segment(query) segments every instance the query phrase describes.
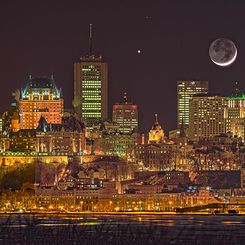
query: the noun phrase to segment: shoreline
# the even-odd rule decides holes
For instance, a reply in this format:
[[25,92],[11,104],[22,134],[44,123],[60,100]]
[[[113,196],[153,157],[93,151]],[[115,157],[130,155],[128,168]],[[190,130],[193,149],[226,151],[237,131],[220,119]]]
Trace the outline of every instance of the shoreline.
[[125,215],[130,216],[134,216],[141,215],[145,216],[150,215],[177,215],[175,216],[182,215],[197,215],[216,216],[234,216],[238,215],[240,216],[245,215],[245,212],[240,212],[235,214],[223,213],[214,214],[206,212],[187,212],[183,213],[169,212],[89,212],[85,211],[87,212],[0,212],[0,216],[5,215],[38,215],[57,216],[65,216],[69,215],[73,216],[76,215],[81,216],[85,215],[96,216],[111,216],[116,215],[121,216]]

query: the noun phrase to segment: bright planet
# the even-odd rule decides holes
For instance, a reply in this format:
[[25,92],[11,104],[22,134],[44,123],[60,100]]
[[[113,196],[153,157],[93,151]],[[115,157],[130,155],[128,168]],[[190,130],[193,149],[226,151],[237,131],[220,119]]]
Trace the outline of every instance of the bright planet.
[[212,42],[209,48],[209,54],[210,58],[213,62],[214,63],[219,66],[228,66],[232,64],[235,60],[237,56],[237,49],[235,45],[231,40],[224,38],[219,38]]

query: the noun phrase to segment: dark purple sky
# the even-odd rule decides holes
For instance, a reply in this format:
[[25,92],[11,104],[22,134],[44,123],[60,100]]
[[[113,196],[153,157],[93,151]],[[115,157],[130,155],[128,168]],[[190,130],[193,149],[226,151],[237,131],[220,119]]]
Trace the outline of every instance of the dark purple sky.
[[[73,92],[73,63],[78,60],[81,55],[87,54],[88,48],[88,32],[89,24],[92,23],[94,28],[94,49],[97,54],[102,54],[109,65],[109,90],[110,112],[113,103],[119,101],[123,92],[127,91],[130,99],[139,105],[140,113],[140,130],[148,131],[154,120],[154,113],[158,113],[160,123],[166,131],[176,127],[176,81],[183,79],[197,79],[210,80],[210,92],[218,92],[222,94],[228,94],[234,89],[234,81],[239,81],[241,88],[245,90],[245,13],[245,1],[203,1],[125,0],[101,0],[97,1],[81,0],[44,0],[40,1],[14,0],[5,0],[0,2],[0,32],[1,36],[0,45],[0,113],[7,109],[12,100],[11,92],[24,84],[29,72],[34,76],[49,75],[53,70],[57,85],[63,89],[66,108],[70,108]],[[213,64],[209,59],[208,50],[210,44],[215,38],[226,37],[232,39],[238,49],[238,58],[231,67],[221,68]],[[138,49],[142,50],[141,54],[136,53]]]

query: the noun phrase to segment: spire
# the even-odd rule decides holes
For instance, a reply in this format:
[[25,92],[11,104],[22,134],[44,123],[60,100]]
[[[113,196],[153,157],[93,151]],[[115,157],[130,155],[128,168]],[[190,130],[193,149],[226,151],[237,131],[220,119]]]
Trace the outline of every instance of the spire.
[[52,80],[54,80],[54,75],[52,70],[50,78]]
[[123,101],[126,105],[128,100],[127,97],[127,93],[125,92],[123,97]]
[[92,24],[90,24],[89,29],[89,56],[93,55],[92,54]]
[[30,71],[29,76],[29,80],[31,80],[32,79],[32,75]]
[[155,122],[158,123],[158,114],[155,114]]
[[242,96],[243,93],[242,92],[239,87],[239,82],[236,81],[235,84],[235,90],[232,95],[232,96],[237,97]]
[[238,92],[239,90],[239,84],[237,80],[235,83],[235,91]]

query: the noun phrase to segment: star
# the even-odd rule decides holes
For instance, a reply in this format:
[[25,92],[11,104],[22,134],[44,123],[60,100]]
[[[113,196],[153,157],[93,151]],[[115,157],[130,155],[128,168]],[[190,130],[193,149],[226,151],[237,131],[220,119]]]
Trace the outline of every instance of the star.
[[142,52],[139,48],[137,51],[138,54],[141,54]]

